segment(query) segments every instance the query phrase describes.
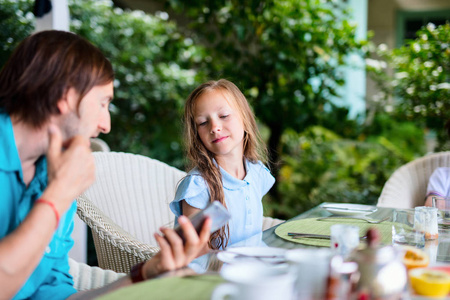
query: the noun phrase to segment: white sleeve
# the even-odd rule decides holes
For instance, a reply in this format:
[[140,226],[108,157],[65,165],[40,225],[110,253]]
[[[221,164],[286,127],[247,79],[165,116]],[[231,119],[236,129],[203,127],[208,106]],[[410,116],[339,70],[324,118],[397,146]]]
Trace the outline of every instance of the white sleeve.
[[432,174],[429,180],[428,186],[427,189],[427,196],[431,194],[437,195],[439,196],[446,197],[450,196],[450,168],[442,167],[441,168],[437,168]]

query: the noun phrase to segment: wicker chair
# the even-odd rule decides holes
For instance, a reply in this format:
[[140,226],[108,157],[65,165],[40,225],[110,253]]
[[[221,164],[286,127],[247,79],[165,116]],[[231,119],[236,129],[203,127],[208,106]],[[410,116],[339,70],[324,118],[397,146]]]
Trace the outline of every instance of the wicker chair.
[[263,217],[263,222],[262,229],[263,231],[268,229],[274,226],[276,226],[286,221],[284,220],[283,220],[275,218],[267,217]]
[[[72,234],[72,238],[74,239],[74,244],[69,253],[69,256],[78,262],[86,262],[87,258],[87,241],[88,243],[87,234],[87,225],[78,217],[74,217],[74,226]],[[110,148],[106,142],[98,138],[90,138],[90,145],[91,151],[95,152],[100,151],[109,152]]]
[[83,194],[77,199],[78,205],[78,215],[91,229],[97,254],[98,262],[101,268],[127,273],[134,264],[150,258],[159,251],[153,235],[163,225],[172,226],[174,217],[169,208],[169,202],[173,199],[177,182],[186,174],[183,172],[158,161],[143,156],[126,153],[106,152],[94,152],[96,167],[96,182]]
[[108,270],[104,270],[100,268],[88,266],[88,265],[83,263],[79,263],[69,257],[69,272],[72,276],[74,281],[74,288],[79,292],[99,288],[117,280],[122,277],[127,274],[122,273],[118,273]]
[[411,208],[425,204],[424,203],[428,182],[431,175],[436,168],[441,167],[450,167],[450,152],[440,152],[425,156],[410,162],[404,165],[395,171],[387,181],[384,186],[378,201],[377,206],[383,207],[402,208],[400,209]]
[[101,139],[97,138],[92,138],[90,139],[91,145],[91,150],[94,152],[110,152],[110,148],[106,142]]

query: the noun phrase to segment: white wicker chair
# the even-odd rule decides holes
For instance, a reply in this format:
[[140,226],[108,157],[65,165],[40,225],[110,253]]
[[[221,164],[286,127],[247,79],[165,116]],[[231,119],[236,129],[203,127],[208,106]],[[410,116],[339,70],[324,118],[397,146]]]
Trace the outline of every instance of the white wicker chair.
[[152,234],[164,225],[172,226],[174,217],[169,208],[169,202],[173,199],[177,182],[186,174],[159,161],[142,156],[127,153],[105,152],[95,152],[96,176],[96,182],[83,194],[77,199],[78,205],[78,215],[92,230],[99,266],[104,269],[127,273],[133,265],[143,260],[147,260],[160,250]]
[[263,231],[268,229],[272,227],[280,224],[286,221],[284,220],[283,220],[275,218],[267,217],[263,217],[263,222],[262,229]]
[[395,171],[387,181],[384,186],[378,201],[377,206],[383,207],[402,208],[411,208],[425,204],[424,203],[428,182],[431,175],[436,168],[441,167],[450,167],[450,152],[440,152],[438,153],[430,154],[410,162],[404,165]]
[[92,138],[90,139],[91,145],[91,150],[94,152],[110,152],[110,148],[106,142],[101,139],[97,138]]
[[69,257],[69,272],[72,276],[74,281],[74,288],[79,292],[99,288],[117,280],[122,277],[127,274],[121,273],[117,273],[110,270],[104,270],[100,268],[88,266],[88,265],[83,263],[79,263]]

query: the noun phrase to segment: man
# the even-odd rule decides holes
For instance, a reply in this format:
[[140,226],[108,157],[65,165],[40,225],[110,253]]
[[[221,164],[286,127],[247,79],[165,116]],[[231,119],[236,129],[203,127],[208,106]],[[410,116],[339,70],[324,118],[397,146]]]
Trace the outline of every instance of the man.
[[[111,64],[96,47],[80,37],[71,33],[56,31],[44,31],[26,38],[17,48],[0,73],[0,187],[2,198],[0,205],[0,298],[37,298],[64,299],[70,296],[79,296],[73,287],[73,280],[69,274],[68,253],[73,243],[70,236],[73,226],[73,217],[76,211],[74,199],[93,183],[95,176],[94,161],[89,148],[89,138],[110,131],[110,118],[108,106],[113,97],[113,82],[114,76]],[[133,268],[131,274],[102,289],[85,293],[82,297],[92,297],[119,287],[154,276],[162,272],[185,266],[198,255],[209,238],[209,219],[198,236],[188,219],[179,219],[186,238],[185,246],[173,229],[161,229],[165,237],[155,234],[161,250],[154,258]]]

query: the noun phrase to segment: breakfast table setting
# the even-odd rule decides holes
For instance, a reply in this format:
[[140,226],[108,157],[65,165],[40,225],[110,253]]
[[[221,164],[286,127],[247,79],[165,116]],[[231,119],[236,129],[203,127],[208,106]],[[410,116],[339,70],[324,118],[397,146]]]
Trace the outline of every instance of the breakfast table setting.
[[133,285],[105,295],[100,299],[135,299],[144,297],[148,299],[351,299],[450,299],[450,225],[437,208],[397,209],[358,204],[329,202],[321,204],[287,221],[238,243],[229,246],[224,250],[212,250],[207,254],[194,260],[188,267],[163,274],[157,278]]

